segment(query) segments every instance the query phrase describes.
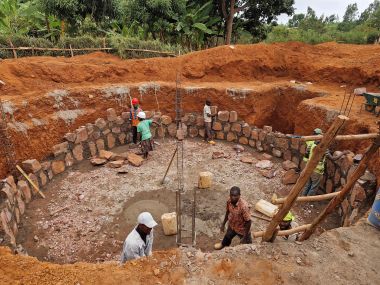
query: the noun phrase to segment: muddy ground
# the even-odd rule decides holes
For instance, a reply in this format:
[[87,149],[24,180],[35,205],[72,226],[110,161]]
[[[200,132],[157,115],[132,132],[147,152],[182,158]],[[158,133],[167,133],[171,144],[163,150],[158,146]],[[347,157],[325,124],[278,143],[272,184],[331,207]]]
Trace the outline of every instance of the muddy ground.
[[[78,261],[99,262],[119,259],[124,239],[135,225],[137,215],[143,211],[150,211],[159,224],[155,231],[154,250],[176,248],[176,236],[164,236],[160,217],[164,213],[175,211],[175,191],[177,187],[176,172],[176,163],[171,167],[165,185],[160,183],[171,156],[175,148],[175,141],[164,139],[141,167],[128,166],[128,174],[118,174],[117,170],[103,166],[93,167],[88,160],[83,162],[69,172],[55,179],[44,191],[48,198],[34,200],[29,204],[18,239],[29,254],[42,260],[60,263],[72,263]],[[184,164],[185,193],[183,197],[184,236],[191,237],[191,219],[193,190],[196,189],[196,217],[197,247],[205,251],[212,251],[213,244],[222,238],[219,229],[224,213],[230,187],[236,185],[241,188],[243,197],[253,206],[261,198],[269,201],[274,191],[282,196],[287,194],[292,186],[284,186],[281,182],[282,173],[281,160],[272,158],[277,174],[273,179],[264,178],[257,170],[254,165],[240,162],[242,156],[251,156],[256,163],[263,156],[247,147],[243,153],[237,153],[233,148],[234,144],[218,142],[214,147],[199,140],[186,140],[184,144],[185,153]],[[299,224],[310,221],[319,211],[322,204],[313,205],[303,204],[294,208]],[[198,175],[200,171],[211,171],[214,175],[214,183],[211,189],[205,190],[197,189]],[[268,222],[254,218],[252,230],[256,231],[265,229]],[[339,219],[333,215],[323,227],[330,228],[338,226]],[[228,158],[212,159],[212,153],[217,151],[224,153]],[[114,150],[117,154],[130,150],[130,146],[122,146]]]

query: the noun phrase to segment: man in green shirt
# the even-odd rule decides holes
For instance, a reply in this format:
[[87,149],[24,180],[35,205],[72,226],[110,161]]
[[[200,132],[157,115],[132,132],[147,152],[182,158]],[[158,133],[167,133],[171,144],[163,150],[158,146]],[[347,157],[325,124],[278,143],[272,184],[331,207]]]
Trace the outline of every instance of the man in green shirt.
[[137,127],[137,131],[140,137],[141,141],[141,145],[144,159],[148,158],[149,151],[152,151],[153,149],[152,135],[150,129],[151,124],[154,123],[152,120],[148,120],[147,121],[145,112],[139,112],[137,116],[139,121],[139,123]]

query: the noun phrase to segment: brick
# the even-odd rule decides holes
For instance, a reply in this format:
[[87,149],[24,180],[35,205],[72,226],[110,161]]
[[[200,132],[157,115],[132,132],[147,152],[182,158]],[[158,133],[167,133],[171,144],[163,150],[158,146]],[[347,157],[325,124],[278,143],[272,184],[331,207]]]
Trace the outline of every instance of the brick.
[[275,144],[276,148],[280,149],[282,151],[288,150],[289,146],[289,142],[287,138],[276,138],[275,140]]
[[230,115],[229,118],[229,122],[233,123],[236,122],[237,122],[238,118],[237,113],[236,111],[231,111],[229,115]]
[[164,115],[161,117],[161,121],[163,125],[167,126],[171,124],[172,122],[172,118],[170,116]]
[[198,129],[195,127],[191,126],[190,128],[189,126],[189,135],[192,139],[193,138],[198,136]]
[[272,150],[272,154],[276,157],[280,158],[282,155],[282,154],[281,150],[274,148]]
[[285,174],[282,179],[282,183],[286,185],[291,184],[295,184],[299,176],[299,173],[296,172],[295,169],[289,169]]
[[116,109],[110,108],[106,110],[107,114],[107,119],[109,122],[113,122],[116,121],[117,115],[115,110]]
[[240,133],[242,129],[242,128],[241,124],[237,123],[233,123],[231,129],[232,132]]
[[[83,149],[82,145],[76,145],[73,149],[73,157],[78,161],[82,161],[84,157],[83,156]],[[66,164],[69,160],[70,162],[70,156],[66,156]],[[67,163],[66,166],[68,166]]]
[[248,124],[244,124],[242,130],[243,135],[248,138],[251,136],[251,128]]
[[[67,153],[65,157],[65,165],[66,167],[70,167],[74,165],[74,161],[75,162],[72,154],[71,153]],[[82,157],[82,159],[78,160],[80,161],[83,160],[83,154],[82,155],[81,159]],[[79,155],[81,154],[76,154]]]
[[97,155],[97,151],[96,144],[93,142],[89,142],[88,144],[90,152],[91,157],[93,157]]
[[204,120],[203,116],[197,116],[196,121],[196,126],[200,127],[204,126]]
[[27,173],[35,173],[42,169],[40,162],[38,160],[34,159],[30,159],[22,162],[23,170]]
[[270,126],[264,126],[263,128],[263,132],[264,131],[268,133],[272,132],[272,127]]
[[287,171],[291,169],[293,169],[297,168],[297,166],[294,162],[287,160],[282,163],[282,168]]
[[97,140],[96,141],[96,146],[99,153],[100,151],[105,149],[105,144],[103,139],[99,139]]
[[55,157],[59,156],[60,155],[68,152],[68,146],[69,146],[68,142],[64,142],[53,146],[53,153]]
[[171,123],[168,127],[168,132],[171,137],[175,137],[176,135],[177,127],[175,123]]
[[66,133],[64,137],[64,138],[66,141],[74,143],[76,139],[76,134],[74,133]]
[[76,139],[75,143],[78,144],[87,140],[88,138],[88,133],[86,127],[81,127],[76,130]]
[[107,137],[107,143],[108,149],[112,149],[115,145],[116,139],[115,141],[115,137],[111,134],[108,134]]
[[30,202],[32,197],[31,190],[27,182],[22,180],[19,180],[17,184],[18,189],[20,190],[24,199],[26,203],[28,203]]
[[255,140],[249,140],[249,144],[251,147],[255,147],[256,145]]
[[39,175],[39,178],[40,184],[42,187],[46,185],[48,181],[48,179],[44,172],[41,171]]
[[240,137],[238,142],[241,144],[246,145],[248,145],[248,138],[246,137]]
[[292,154],[290,150],[287,150],[285,151],[283,156],[284,160],[291,160],[292,156]]
[[252,130],[251,135],[251,137],[252,139],[257,141],[258,139],[259,141],[259,130],[256,129]]
[[101,130],[105,129],[107,125],[107,123],[103,118],[99,118],[95,121],[95,125]]
[[237,139],[237,138],[236,134],[232,132],[228,132],[227,137],[227,141],[230,142],[234,141],[234,143]]
[[115,121],[115,123],[119,126],[123,125],[125,122],[125,120],[120,116],[118,116]]
[[213,130],[217,131],[221,131],[223,127],[221,123],[222,122],[218,122],[218,121],[214,123],[213,126]]
[[58,161],[53,161],[52,164],[52,170],[54,175],[60,174],[61,173],[65,171],[65,165],[64,161],[60,160],[56,160]]
[[123,133],[119,135],[118,138],[119,141],[121,145],[127,144],[126,143],[126,139],[127,137],[125,133]]
[[219,111],[218,114],[218,120],[222,121],[223,122],[228,122],[229,120],[229,116],[230,112],[228,111]]
[[216,139],[221,140],[225,140],[225,133],[220,131],[221,132],[216,132]]

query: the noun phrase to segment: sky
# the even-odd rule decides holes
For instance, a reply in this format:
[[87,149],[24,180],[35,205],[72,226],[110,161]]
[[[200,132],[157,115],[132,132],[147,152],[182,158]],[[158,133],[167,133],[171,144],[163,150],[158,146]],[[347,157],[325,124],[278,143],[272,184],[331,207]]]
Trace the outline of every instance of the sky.
[[[316,11],[317,16],[324,14],[325,16],[333,14],[338,14],[340,20],[342,19],[345,12],[346,8],[349,4],[357,3],[359,11],[359,14],[365,10],[373,0],[314,0],[295,0],[295,13],[306,13],[308,5],[311,8]],[[278,23],[286,24],[289,18],[286,14],[278,16]]]

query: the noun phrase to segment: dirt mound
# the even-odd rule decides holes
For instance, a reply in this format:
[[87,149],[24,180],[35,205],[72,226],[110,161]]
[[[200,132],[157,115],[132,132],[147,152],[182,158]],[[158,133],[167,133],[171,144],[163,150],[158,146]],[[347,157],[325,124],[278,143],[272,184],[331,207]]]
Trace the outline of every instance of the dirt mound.
[[19,95],[23,96],[32,91],[38,91],[61,87],[62,85],[91,84],[126,82],[137,82],[153,80],[158,81],[175,81],[177,71],[182,72],[182,80],[187,81],[211,82],[223,80],[233,82],[239,82],[257,80],[270,80],[274,77],[281,77],[321,83],[346,83],[352,85],[359,85],[376,86],[380,85],[380,76],[379,71],[380,59],[377,55],[380,51],[380,46],[367,46],[345,45],[331,43],[312,46],[299,43],[282,43],[280,44],[266,44],[227,46],[191,53],[177,58],[159,58],[124,61],[114,56],[97,52],[92,54],[79,56],[72,58],[32,57],[15,60],[2,60],[0,68],[0,78],[7,83],[4,94],[12,96]]

